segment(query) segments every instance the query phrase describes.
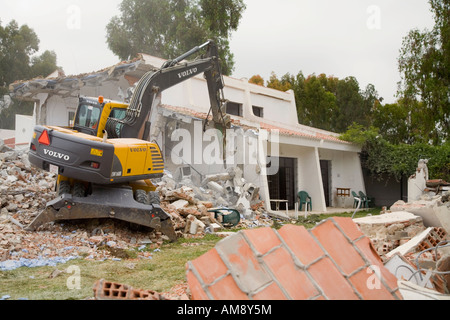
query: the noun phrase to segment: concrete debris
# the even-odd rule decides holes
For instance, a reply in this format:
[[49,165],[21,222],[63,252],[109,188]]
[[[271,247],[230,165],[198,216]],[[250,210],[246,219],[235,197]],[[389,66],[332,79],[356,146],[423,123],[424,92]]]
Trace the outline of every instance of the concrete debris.
[[152,259],[152,250],[159,248],[167,237],[160,232],[148,232],[148,230],[132,230],[127,223],[115,220],[90,220],[78,223],[49,223],[41,227],[39,232],[28,232],[24,230],[45,207],[48,202],[56,197],[55,188],[56,177],[52,174],[32,167],[28,160],[28,153],[16,151],[2,144],[0,138],[0,270],[11,270],[22,267],[54,266],[68,261],[75,258],[83,258],[89,260],[121,259],[126,257],[127,249],[143,247],[137,254],[138,259]]
[[413,283],[409,281],[399,281],[399,289],[405,300],[450,300],[450,295],[443,294],[439,293],[434,290],[422,287]]
[[425,192],[419,199],[412,202],[406,203],[400,200],[393,204],[390,209],[392,211],[406,211],[421,216],[426,227],[440,227],[445,229],[450,234],[450,202],[446,200],[450,192],[446,192],[441,195],[435,195],[431,196]]
[[370,216],[354,219],[354,221],[360,228],[364,234],[370,238],[376,250],[380,256],[384,256],[401,245],[407,242],[425,229],[422,218],[411,213],[407,212],[393,212],[374,216]]
[[[152,259],[153,250],[160,248],[167,237],[160,232],[130,228],[129,224],[116,220],[88,220],[81,222],[49,223],[41,227],[39,232],[28,232],[23,229],[45,208],[47,203],[56,197],[55,188],[56,177],[52,174],[32,167],[28,160],[28,152],[11,150],[0,138],[0,270],[11,270],[22,267],[53,266],[79,257],[88,260],[127,259],[127,250],[135,248],[139,259]],[[221,222],[216,220],[214,213],[208,211],[217,207],[229,206],[229,194],[218,195],[214,190],[193,185],[184,185],[172,179],[168,172],[158,184],[163,208],[170,213],[177,226],[177,232],[180,237],[200,237],[207,233],[218,233],[219,237],[227,228]],[[239,227],[248,227],[267,226],[273,223],[271,219],[265,215],[260,202],[255,200],[255,220],[241,219]],[[219,179],[219,184],[225,183],[224,179]]]
[[[355,219],[335,217],[322,222],[311,230],[289,224],[285,225],[279,230],[272,229],[274,221],[267,213],[258,188],[243,178],[242,170],[237,167],[222,173],[199,178],[180,167],[182,174],[174,177],[169,171],[156,183],[163,209],[169,213],[178,237],[199,238],[210,232],[224,238],[215,248],[201,257],[187,264],[186,282],[172,292],[163,294],[148,290],[135,289],[130,286],[99,280],[94,287],[95,300],[142,299],[148,300],[199,299],[397,299],[423,298],[428,299],[447,299],[450,288],[450,251],[449,222],[450,192],[444,190],[437,194],[425,190],[418,200],[408,203],[398,201],[389,210],[385,209],[378,215]],[[49,201],[55,198],[55,175],[32,168],[26,152],[19,152],[7,147],[0,139],[0,271],[11,270],[21,267],[53,266],[75,259],[82,259],[99,261],[129,259],[129,249],[136,249],[134,259],[151,259],[167,238],[162,232],[130,229],[130,225],[117,220],[88,220],[84,222],[48,223],[37,232],[28,232],[24,230]],[[239,217],[234,224],[226,223],[227,217],[237,213]],[[367,290],[368,282],[381,285],[381,290]],[[230,232],[235,227],[244,231]],[[133,270],[134,265],[130,263],[126,267]],[[55,270],[51,277],[59,275]]]
[[238,211],[241,216],[240,226],[250,227],[255,226],[271,226],[273,222],[264,209],[264,202],[260,199],[259,188],[245,181],[242,177],[242,171],[238,168],[231,168],[228,172],[205,176],[201,181],[200,186],[196,184],[193,177],[185,175],[176,180],[168,170],[158,184],[157,190],[161,197],[161,207],[170,214],[177,233],[180,237],[197,237],[202,236],[206,233],[214,233],[227,228],[221,222],[216,219],[213,210],[219,208],[230,208]]
[[[425,227],[422,217],[405,211],[389,212],[376,216],[371,216],[362,218],[354,219],[364,234],[370,238],[375,248],[389,270],[400,280],[412,281],[417,285],[435,290],[444,294],[449,294],[449,279],[447,274],[450,274],[450,267],[447,263],[447,260],[440,260],[450,252],[450,248],[445,247],[450,238],[445,229],[438,227]],[[442,269],[438,271],[438,263]]]

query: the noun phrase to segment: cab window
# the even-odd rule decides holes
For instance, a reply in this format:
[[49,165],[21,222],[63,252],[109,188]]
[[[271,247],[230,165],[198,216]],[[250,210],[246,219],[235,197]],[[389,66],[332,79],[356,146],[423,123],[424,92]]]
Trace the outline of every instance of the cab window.
[[88,128],[97,129],[100,116],[102,110],[98,107],[90,105],[80,105],[75,121],[76,125]]
[[121,120],[123,120],[125,118],[126,114],[126,109],[115,108],[111,110],[110,117],[111,118]]

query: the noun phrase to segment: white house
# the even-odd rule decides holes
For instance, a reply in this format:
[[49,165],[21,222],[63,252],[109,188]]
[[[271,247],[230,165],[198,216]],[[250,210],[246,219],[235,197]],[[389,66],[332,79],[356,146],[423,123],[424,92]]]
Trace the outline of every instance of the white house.
[[[158,141],[165,155],[167,168],[174,171],[180,167],[188,167],[200,175],[207,175],[223,171],[224,166],[239,166],[243,170],[245,179],[259,187],[261,196],[267,205],[273,200],[287,200],[290,210],[294,208],[298,192],[305,189],[311,197],[313,211],[327,212],[327,207],[353,207],[353,196],[340,196],[340,192],[366,191],[359,156],[360,148],[339,139],[337,134],[309,127],[299,124],[293,91],[283,92],[249,83],[247,79],[224,78],[224,96],[228,100],[227,113],[231,115],[233,125],[226,151],[231,160],[225,164],[208,162],[204,155],[212,153],[215,140],[202,131],[202,125],[207,116],[210,106],[206,80],[199,75],[163,92],[158,107],[152,111],[152,137]],[[158,69],[165,60],[143,54],[136,59],[93,73],[68,77],[60,74],[54,74],[45,79],[36,79],[12,84],[9,89],[17,98],[36,102],[32,121],[17,122],[16,131],[23,133],[16,136],[23,140],[16,143],[23,143],[31,138],[32,127],[36,124],[46,125],[69,126],[74,117],[79,96],[103,96],[107,99],[125,101],[128,90],[148,71]],[[176,133],[189,133],[193,148],[191,154],[180,153],[180,140]],[[236,160],[238,153],[242,161]]]

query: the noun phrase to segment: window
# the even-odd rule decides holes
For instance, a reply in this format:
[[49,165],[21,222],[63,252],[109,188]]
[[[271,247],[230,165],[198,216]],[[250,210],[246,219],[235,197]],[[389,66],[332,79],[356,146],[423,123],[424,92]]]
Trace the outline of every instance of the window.
[[242,117],[242,104],[240,104],[232,102],[228,102],[226,106],[226,113],[228,114]]
[[74,123],[75,115],[75,111],[68,111],[68,121],[69,127],[73,127]]
[[83,127],[91,128],[96,129],[98,125],[98,122],[100,117],[101,109],[98,107],[93,106],[89,105],[80,105],[76,120],[76,124]]
[[258,117],[263,118],[263,108],[261,107],[253,106],[253,114]]
[[111,118],[122,120],[125,118],[126,114],[126,109],[115,108],[111,110],[110,117]]

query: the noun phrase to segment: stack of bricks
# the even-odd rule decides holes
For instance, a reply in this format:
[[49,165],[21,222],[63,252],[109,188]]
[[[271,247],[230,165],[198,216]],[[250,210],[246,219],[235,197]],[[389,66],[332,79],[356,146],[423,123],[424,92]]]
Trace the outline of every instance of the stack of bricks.
[[377,300],[402,299],[395,276],[387,270],[369,240],[351,219],[335,217],[325,220],[310,231],[301,226],[287,225],[277,231],[270,228],[261,228],[241,231],[219,242],[216,247],[200,257],[187,263],[187,278],[192,300],[299,300],[312,299],[345,300],[358,299]]
[[108,281],[102,280],[97,281],[94,285],[93,292],[94,290],[94,296],[96,300],[165,300],[162,296],[156,292],[148,290],[136,289],[130,286],[123,284],[116,283]]
[[417,247],[417,251],[421,251],[438,246],[440,243],[445,241],[447,237],[447,233],[443,228],[433,227],[427,235],[423,240]]

